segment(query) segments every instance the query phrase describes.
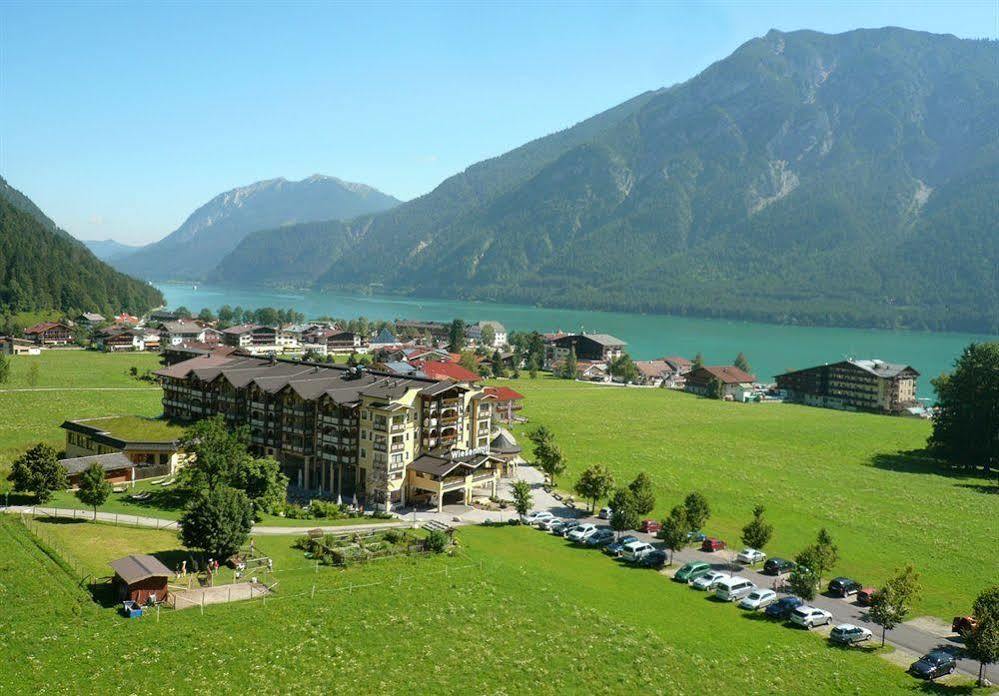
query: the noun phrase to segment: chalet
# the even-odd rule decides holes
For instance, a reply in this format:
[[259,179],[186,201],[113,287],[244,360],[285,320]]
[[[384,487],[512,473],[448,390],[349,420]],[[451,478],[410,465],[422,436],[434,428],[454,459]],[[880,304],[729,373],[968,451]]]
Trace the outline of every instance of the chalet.
[[97,326],[106,322],[105,317],[98,313],[87,312],[80,315],[75,320],[78,324],[92,328]]
[[917,407],[916,384],[920,373],[908,365],[888,363],[880,360],[850,360],[789,372],[776,376],[777,388],[785,392],[787,401],[822,407],[899,415],[907,415],[909,409]]
[[195,342],[185,342],[177,345],[167,345],[163,347],[161,360],[161,364],[168,366],[197,357],[207,355],[219,355],[228,356],[239,349],[229,346],[217,346],[205,343]]
[[113,318],[113,323],[134,326],[139,324],[140,322],[139,318],[124,312],[123,312]]
[[466,336],[478,345],[482,344],[482,332],[488,326],[493,330],[494,336],[492,343],[484,347],[491,348],[498,348],[507,345],[508,339],[507,329],[500,322],[494,321],[481,321],[471,325],[466,330]]
[[177,321],[182,318],[175,312],[161,309],[159,310],[155,310],[150,313],[148,317],[148,322],[152,324],[156,324],[164,322]]
[[133,351],[145,351],[145,341],[146,331],[118,326],[98,331],[94,336],[94,345],[100,350],[108,352]]
[[467,505],[471,504],[475,488],[485,488],[489,496],[495,498],[504,460],[487,452],[473,451],[463,455],[458,453],[447,457],[425,454],[416,458],[408,468],[408,483],[415,500],[427,499],[431,505],[435,505],[440,513],[445,502]]
[[449,340],[450,332],[450,324],[444,322],[426,321],[396,320],[395,325],[397,334],[403,336],[421,336],[429,334],[434,341],[445,341]]
[[428,360],[411,363],[417,370],[416,374],[436,380],[452,380],[459,383],[473,383],[480,379],[479,375],[454,362]]
[[367,353],[368,348],[363,342],[361,336],[353,332],[345,331],[330,334],[326,339],[327,351],[331,354]]
[[569,356],[570,352],[574,350],[578,361],[597,362],[607,363],[619,357],[624,351],[626,342],[608,334],[583,334],[566,335],[553,339],[546,343],[545,361],[547,366],[564,360]]
[[642,385],[659,387],[664,385],[667,375],[671,373],[671,368],[664,360],[653,360],[649,361],[635,361],[635,365],[639,375],[637,383]]
[[690,371],[685,377],[685,391],[703,396],[711,395],[713,386],[716,382],[721,384],[723,400],[745,401],[747,397],[753,393],[756,377],[734,366],[703,366]]
[[165,420],[142,418],[131,416],[114,417],[73,420],[65,421],[61,426],[66,432],[66,455],[69,460],[107,454],[120,453],[133,464],[129,481],[175,474],[187,459],[181,450],[182,427]]
[[158,324],[161,346],[176,345],[187,342],[206,342],[207,329],[199,323],[189,320],[164,321]]
[[47,345],[52,346],[67,345],[73,342],[74,336],[71,327],[64,323],[60,322],[42,322],[24,330],[24,334],[27,339],[31,340],[37,345]]
[[0,336],[0,353],[10,355],[22,355],[35,356],[40,355],[41,349],[36,343],[30,340],[11,336]]
[[164,602],[168,595],[168,582],[173,572],[153,556],[135,554],[111,562],[110,566],[114,570],[113,583],[121,600],[130,600],[141,606],[151,602]]
[[397,345],[400,344],[398,340],[387,328],[383,328],[369,344],[371,349],[379,349]]
[[513,389],[505,386],[495,387],[488,386],[484,388],[485,393],[494,398],[493,411],[499,420],[507,422],[513,422],[515,418],[515,412],[520,410],[524,407],[522,403],[525,397],[521,394]]
[[280,353],[299,350],[301,346],[295,333],[284,329],[261,325],[248,324],[226,328],[222,333],[222,343],[228,346],[239,348],[251,354]]

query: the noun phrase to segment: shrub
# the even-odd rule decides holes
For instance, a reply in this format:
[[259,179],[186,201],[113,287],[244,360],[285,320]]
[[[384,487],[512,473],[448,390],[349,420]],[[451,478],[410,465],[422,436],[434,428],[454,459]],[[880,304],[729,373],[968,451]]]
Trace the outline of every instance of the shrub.
[[444,532],[437,530],[433,530],[428,535],[425,541],[425,548],[428,550],[438,554],[443,552],[447,549],[449,542],[448,537]]

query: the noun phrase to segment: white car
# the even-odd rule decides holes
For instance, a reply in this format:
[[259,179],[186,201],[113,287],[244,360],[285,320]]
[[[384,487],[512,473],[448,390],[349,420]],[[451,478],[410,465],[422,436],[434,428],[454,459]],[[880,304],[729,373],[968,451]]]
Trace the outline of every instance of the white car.
[[542,510],[544,511],[532,511],[521,517],[522,523],[528,525],[534,525],[544,520],[554,519],[554,514],[549,511]]
[[650,543],[642,541],[635,541],[627,544],[623,547],[622,554],[622,558],[628,562],[636,562],[649,553],[655,550],[655,547]]
[[550,516],[552,517],[543,518],[536,522],[535,525],[537,529],[545,531],[551,531],[553,525],[559,522],[564,522],[555,516]]
[[579,526],[570,531],[566,538],[571,541],[576,542],[581,542],[586,540],[590,536],[596,532],[598,528],[593,524],[587,523]]
[[747,596],[757,589],[757,585],[747,578],[739,576],[733,576],[727,579],[723,579],[718,582],[715,588],[715,594],[718,599],[730,602],[737,601]]
[[750,593],[739,602],[739,606],[744,609],[753,610],[763,609],[773,603],[777,600],[777,594],[773,590],[767,589],[756,589]]
[[608,507],[604,507],[599,510],[598,516],[600,519],[609,520],[612,515],[612,509]]
[[767,559],[767,555],[762,551],[751,548],[744,548],[736,557],[737,561],[748,564],[753,565],[757,563],[763,562]]
[[827,625],[831,622],[832,616],[830,612],[825,610],[810,606],[804,605],[792,611],[790,617],[791,622],[807,629],[822,625]]
[[732,578],[730,574],[715,570],[711,570],[694,580],[690,585],[695,589],[705,591],[712,590],[720,581]]

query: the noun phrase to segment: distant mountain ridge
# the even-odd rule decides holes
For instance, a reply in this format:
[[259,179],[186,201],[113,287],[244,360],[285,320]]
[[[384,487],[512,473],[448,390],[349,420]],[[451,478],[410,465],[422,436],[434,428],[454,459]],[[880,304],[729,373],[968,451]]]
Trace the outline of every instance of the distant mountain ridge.
[[255,231],[315,220],[345,219],[388,209],[398,204],[398,200],[367,185],[348,182],[330,176],[314,175],[297,182],[279,178],[257,182],[219,194],[193,212],[179,228],[162,240],[144,247],[126,256],[111,259],[117,268],[149,279],[199,279],[212,269],[249,234]]
[[122,311],[139,314],[164,303],[160,292],[147,284],[118,272],[98,259],[80,242],[61,229],[26,196],[0,177],[0,314],[52,310],[65,312],[98,311],[109,315]]
[[338,222],[294,226],[252,234],[219,266],[218,277],[230,282],[287,282],[334,288],[378,288],[406,294],[634,311],[734,317],[791,323],[999,331],[999,235],[996,230],[999,189],[999,144],[994,115],[999,112],[999,44],[886,27],[829,35],[811,31],[771,32],[746,44],[684,83],[645,94],[568,129],[476,165],[442,183],[433,192],[386,212]]
[[105,240],[82,240],[83,244],[96,256],[103,261],[107,261],[133,253],[142,247],[124,244],[112,239]]

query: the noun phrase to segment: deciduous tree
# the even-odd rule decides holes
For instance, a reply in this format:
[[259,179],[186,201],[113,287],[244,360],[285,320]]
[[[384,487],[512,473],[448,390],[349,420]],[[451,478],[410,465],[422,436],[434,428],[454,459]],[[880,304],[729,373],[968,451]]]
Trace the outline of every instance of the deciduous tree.
[[687,495],[684,501],[687,518],[691,526],[691,531],[702,531],[705,525],[710,516],[710,507],[705,497],[699,491],[694,491]]
[[598,464],[590,467],[583,471],[573,490],[582,498],[590,502],[591,513],[595,509],[598,501],[608,496],[613,489],[615,484],[613,476],[607,468]]
[[624,531],[637,528],[640,522],[638,513],[635,506],[636,502],[633,494],[629,488],[618,488],[614,493],[609,503],[612,510],[610,521],[611,528],[618,534]]
[[979,662],[979,670],[977,682],[980,687],[985,684],[985,672],[987,665],[999,662],[999,616],[993,615],[988,615],[978,620],[978,625],[964,637],[965,643],[965,650],[970,657]]
[[94,461],[81,475],[76,496],[82,503],[93,508],[95,521],[98,508],[106,502],[112,491],[112,486],[106,479],[104,469]]
[[656,498],[653,483],[651,477],[644,471],[639,473],[633,481],[628,485],[633,497],[636,511],[639,516],[645,516],[650,514],[655,507]]
[[55,450],[51,447],[43,443],[39,443],[17,458],[13,463],[11,471],[8,477],[12,482],[15,491],[24,492],[33,492],[38,503],[45,503],[50,500],[54,492],[67,487],[67,474],[65,468],[58,461]]
[[875,592],[868,614],[868,618],[882,629],[881,643],[884,647],[887,632],[893,630],[897,624],[904,622],[920,590],[919,576],[912,565],[908,565],[886,581],[884,585]]
[[249,499],[243,491],[224,485],[220,485],[213,488],[200,490],[193,495],[180,520],[180,539],[185,546],[202,550],[209,556],[220,559],[227,559],[239,550],[249,536],[253,522],[253,507]]
[[522,517],[526,515],[533,503],[533,497],[531,487],[526,481],[520,480],[515,480],[511,487],[511,493],[513,498],[514,506],[518,514]]
[[733,365],[743,371],[747,373],[751,373],[751,367],[744,353],[739,352],[734,361]]
[[250,499],[256,513],[273,513],[286,501],[287,495],[288,477],[282,472],[279,462],[272,457],[255,459],[249,455],[240,459],[233,471],[231,485],[244,491]]
[[669,516],[663,520],[661,528],[657,535],[664,543],[670,554],[669,564],[672,565],[673,556],[676,551],[684,548],[688,540],[689,533],[694,529],[688,516],[687,506],[677,505],[670,512]]

